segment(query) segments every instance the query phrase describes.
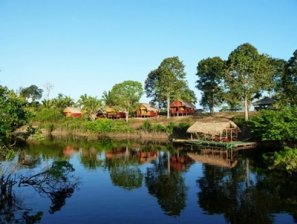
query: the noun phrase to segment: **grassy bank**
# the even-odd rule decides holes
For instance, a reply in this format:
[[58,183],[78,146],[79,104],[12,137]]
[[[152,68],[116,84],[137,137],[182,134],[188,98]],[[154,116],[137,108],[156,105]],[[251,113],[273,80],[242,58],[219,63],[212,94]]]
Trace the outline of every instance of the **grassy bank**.
[[202,119],[234,119],[240,123],[243,119],[243,113],[226,112],[216,113],[211,116],[206,113],[201,113],[193,116],[179,117],[172,117],[168,119],[165,117],[161,116],[157,118],[130,118],[128,123],[123,120],[99,119],[92,121],[82,118],[67,118],[59,111],[52,109],[44,109],[36,113],[36,116],[31,120],[31,125],[38,127],[39,132],[43,135],[66,136],[73,136],[93,138],[97,138],[101,136],[107,136],[112,138],[127,139],[145,139],[168,140],[172,138],[188,138],[186,131],[195,121]]

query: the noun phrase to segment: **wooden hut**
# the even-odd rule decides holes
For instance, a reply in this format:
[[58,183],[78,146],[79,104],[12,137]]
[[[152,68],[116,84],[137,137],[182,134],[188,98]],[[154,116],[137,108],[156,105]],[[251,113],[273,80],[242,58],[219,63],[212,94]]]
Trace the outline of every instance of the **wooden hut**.
[[203,163],[215,166],[228,168],[232,168],[236,166],[238,162],[238,158],[237,154],[232,154],[229,149],[225,151],[212,149],[201,149],[201,153],[199,154],[190,152],[187,154],[190,158],[196,162],[201,163]]
[[177,101],[173,101],[170,105],[170,112],[171,116],[184,116],[191,115],[195,113],[195,107],[194,105],[181,100]]
[[219,141],[232,141],[237,140],[238,136],[238,134],[240,131],[239,127],[232,121],[230,120],[220,120],[222,121],[216,120],[212,121],[212,120],[208,121],[206,120],[202,120],[200,121],[196,121],[193,125],[188,128],[187,133],[191,133],[191,139],[194,137],[199,138],[204,140]]
[[63,112],[66,116],[67,117],[80,117],[82,116],[82,112],[80,108],[68,107],[66,107],[63,111]]
[[141,103],[136,112],[136,116],[139,117],[154,117],[158,116],[158,109],[157,109],[149,104],[147,103]]
[[107,118],[114,119],[125,118],[125,113],[126,112],[118,111],[115,109],[111,107],[107,107],[105,110],[101,109],[97,111],[97,118]]
[[264,109],[272,109],[274,108],[273,105],[275,102],[275,100],[269,97],[264,97],[264,98],[257,101],[253,103],[253,105],[256,111],[258,111]]

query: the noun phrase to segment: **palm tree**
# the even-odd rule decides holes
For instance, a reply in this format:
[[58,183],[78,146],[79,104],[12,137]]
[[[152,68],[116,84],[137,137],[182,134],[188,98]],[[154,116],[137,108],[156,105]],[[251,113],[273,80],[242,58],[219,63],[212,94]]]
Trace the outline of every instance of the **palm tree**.
[[97,99],[97,97],[88,96],[85,94],[83,95],[81,95],[77,103],[81,107],[83,111],[87,116],[90,120],[95,120],[96,118],[96,114],[98,110],[102,105],[102,100]]

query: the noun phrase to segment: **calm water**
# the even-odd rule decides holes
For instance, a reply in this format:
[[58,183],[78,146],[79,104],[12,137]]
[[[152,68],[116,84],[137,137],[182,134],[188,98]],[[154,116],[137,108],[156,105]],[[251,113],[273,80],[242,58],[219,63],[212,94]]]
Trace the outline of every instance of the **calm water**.
[[[133,142],[116,142],[109,140],[90,142],[63,140],[58,140],[37,145],[32,144],[19,151],[16,156],[9,161],[1,161],[0,175],[11,173],[16,183],[23,181],[21,185],[14,184],[11,197],[0,196],[0,223],[8,219],[12,223],[38,220],[42,223],[295,223],[297,219],[297,181],[281,176],[281,174],[261,169],[262,157],[253,152],[238,154],[211,150],[151,143],[141,144]],[[57,182],[53,179],[45,179],[44,173],[45,169],[51,166],[55,161],[67,161],[76,170],[68,173],[68,180],[62,183]]]

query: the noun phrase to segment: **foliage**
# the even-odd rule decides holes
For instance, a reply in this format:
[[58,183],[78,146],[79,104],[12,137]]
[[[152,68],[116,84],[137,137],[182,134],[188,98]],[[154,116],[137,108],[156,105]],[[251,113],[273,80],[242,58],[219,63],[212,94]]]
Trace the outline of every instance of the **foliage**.
[[61,110],[53,108],[42,108],[41,110],[36,112],[34,119],[34,121],[43,122],[58,122],[64,119],[65,119],[65,115],[61,112]]
[[253,117],[250,121],[253,136],[263,141],[279,141],[288,142],[297,141],[297,108],[287,108],[280,110],[276,111],[272,110],[265,110],[261,111],[259,115]]
[[25,98],[27,100],[31,99],[31,102],[35,102],[36,100],[41,99],[43,91],[43,90],[39,88],[35,85],[31,85],[31,86],[25,88],[21,88],[20,91],[20,96]]
[[127,123],[123,121],[122,121],[107,119],[99,119],[93,122],[83,122],[83,124],[82,124],[84,129],[93,133],[101,133],[120,132],[125,133],[134,131],[127,125]]
[[6,87],[0,86],[0,112],[1,116],[0,123],[0,145],[7,144],[12,140],[12,133],[18,128],[26,124],[27,123],[30,116],[29,112],[25,110],[25,106],[26,102],[21,98],[17,96],[15,92],[12,91],[7,89]]
[[257,94],[262,91],[271,88],[271,81],[273,72],[271,66],[269,59],[266,55],[259,54],[256,48],[249,44],[246,43],[241,45],[231,52],[228,58],[227,63],[227,67],[225,79],[228,95],[244,101],[245,105],[245,120],[248,120],[248,103],[251,101],[255,94]]
[[225,62],[219,57],[212,57],[214,58],[209,58],[201,60],[198,64],[197,71],[197,75],[199,79],[198,79],[196,87],[198,88],[198,90],[202,91],[202,98],[200,103],[203,107],[207,107],[209,108],[211,113],[215,112],[214,111],[214,106],[218,106],[222,103],[223,85],[223,79],[225,67]]
[[295,148],[285,147],[284,150],[283,150],[266,155],[265,156],[264,158],[270,163],[270,169],[274,169],[279,170],[286,172],[290,174],[297,174],[297,148]]
[[105,104],[105,105],[110,106],[115,106],[116,104],[116,102],[113,102],[113,97],[112,99],[111,91],[104,91],[102,95],[102,99]]
[[56,108],[62,110],[67,107],[70,107],[74,105],[74,101],[70,96],[66,96],[63,94],[59,93],[57,97],[50,100],[45,100],[42,102],[44,107],[51,108]]
[[272,80],[273,80],[270,92],[272,92],[276,94],[278,98],[283,97],[282,94],[283,96],[282,90],[283,92],[282,85],[282,80],[284,76],[285,72],[286,61],[282,59],[270,58],[270,63],[272,67],[273,71]]
[[186,133],[187,129],[191,126],[187,123],[179,123],[178,125],[173,128],[172,135],[173,138],[188,138],[189,136],[187,132]]
[[82,107],[83,113],[84,115],[85,113],[90,120],[94,120],[96,119],[96,115],[98,110],[102,105],[102,101],[98,99],[97,98],[97,97],[88,96],[85,94],[81,96],[80,97],[77,103],[78,103],[78,105]]
[[297,49],[293,54],[293,55],[286,64],[285,66],[285,70],[282,78],[281,81],[282,94],[284,103],[294,106],[296,106],[297,104],[296,91],[297,93]]
[[112,100],[112,102],[117,102],[117,106],[126,113],[126,119],[128,122],[128,113],[134,111],[135,111],[135,109],[138,105],[140,99],[143,93],[143,90],[142,85],[140,82],[128,80],[121,83],[115,84],[112,88],[110,92],[110,96]]
[[147,78],[145,82],[145,89],[147,96],[152,98],[152,103],[155,105],[157,102],[159,104],[159,108],[167,104],[167,117],[169,117],[169,108],[171,100],[186,100],[190,102],[195,102],[196,100],[194,93],[189,88],[185,79],[186,73],[185,75],[184,67],[183,63],[180,61],[178,57],[171,57],[163,60],[157,69],[154,70],[149,73]]

